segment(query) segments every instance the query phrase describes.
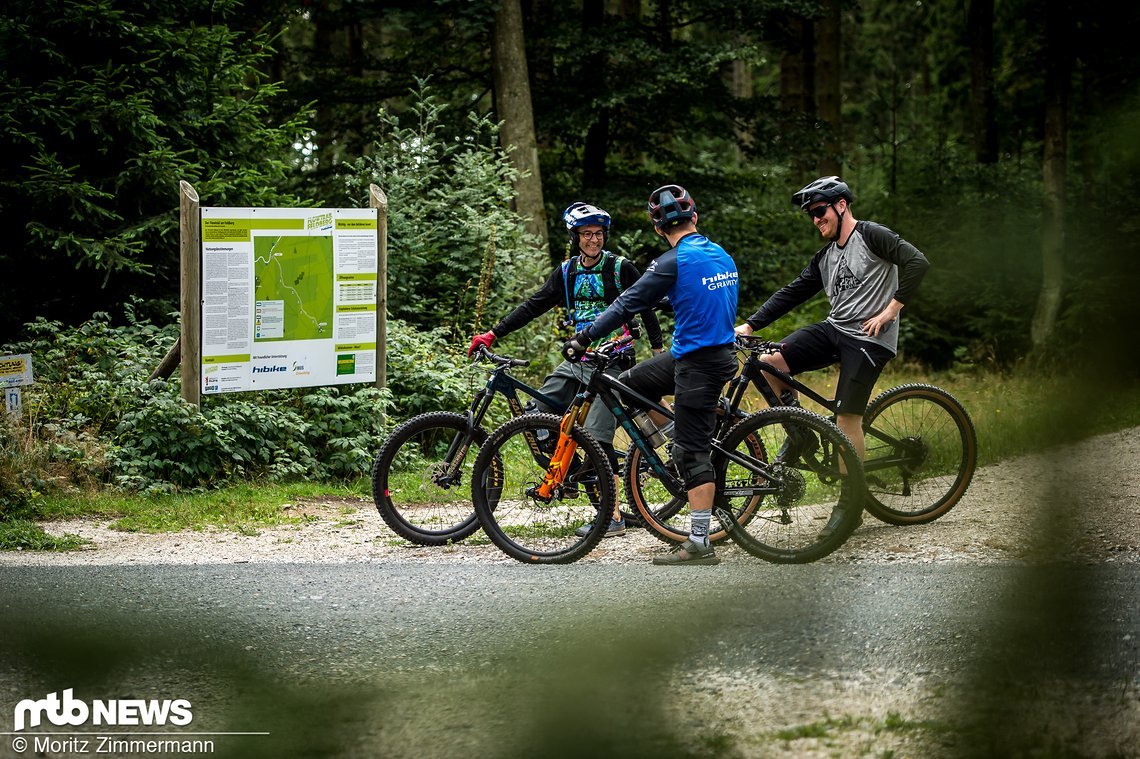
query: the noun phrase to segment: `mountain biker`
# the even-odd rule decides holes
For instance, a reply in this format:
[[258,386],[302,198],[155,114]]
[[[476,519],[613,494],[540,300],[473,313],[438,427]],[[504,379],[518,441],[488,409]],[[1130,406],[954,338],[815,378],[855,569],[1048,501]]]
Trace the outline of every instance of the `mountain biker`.
[[[560,305],[567,310],[567,325],[579,331],[589,326],[601,312],[638,281],[641,274],[633,263],[604,249],[609,238],[611,217],[605,210],[584,202],[574,202],[565,209],[563,218],[569,237],[570,250],[578,252],[554,269],[542,287],[488,331],[473,337],[468,352],[469,357],[479,346],[488,346]],[[544,381],[540,392],[569,405],[582,383],[588,381],[593,369],[579,362],[563,361]],[[590,410],[584,426],[602,445],[617,472],[617,460],[613,445],[616,423],[612,413],[601,404],[595,404]],[[663,350],[661,329],[656,313],[647,308],[641,315],[651,348],[657,354]],[[634,349],[631,344],[622,357],[606,371],[614,376],[636,364]],[[626,526],[618,503],[604,536],[609,537],[624,534]],[[634,314],[612,325],[606,333],[627,330]],[[531,407],[536,410],[551,411],[545,405],[535,402]]]
[[[853,199],[850,187],[837,176],[819,177],[792,195],[792,204],[806,212],[827,242],[796,279],[769,297],[735,332],[747,335],[764,328],[823,290],[832,307],[825,321],[799,329],[783,339],[780,351],[762,358],[777,369],[793,375],[840,363],[840,372],[836,390],[837,426],[849,437],[861,459],[864,455],[863,415],[873,387],[886,363],[898,353],[899,313],[916,292],[930,264],[917,248],[883,225],[856,219],[850,209]],[[771,374],[764,375],[780,397],[795,399],[794,391]],[[833,529],[834,518],[827,528]]]
[[669,184],[652,191],[647,208],[656,233],[667,240],[672,247],[652,262],[641,279],[625,292],[588,327],[578,332],[564,347],[564,355],[577,355],[634,313],[643,313],[668,296],[676,318],[671,351],[654,356],[621,375],[620,380],[652,400],[668,394],[674,394],[675,429],[672,456],[685,483],[691,509],[690,536],[670,552],[654,558],[654,565],[715,564],[720,561],[708,539],[715,485],[711,459],[711,443],[716,424],[716,407],[724,386],[736,373],[733,326],[736,317],[738,272],[732,256],[697,230],[698,213],[691,195],[680,185]]

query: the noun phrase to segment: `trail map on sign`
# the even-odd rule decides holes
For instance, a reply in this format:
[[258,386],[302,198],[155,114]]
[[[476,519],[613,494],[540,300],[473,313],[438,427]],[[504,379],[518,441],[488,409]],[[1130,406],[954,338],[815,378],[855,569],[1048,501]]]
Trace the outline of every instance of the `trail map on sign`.
[[205,394],[374,382],[376,377],[379,274],[378,209],[313,208],[309,209],[202,207],[201,213],[201,391]]
[[254,238],[255,341],[325,339],[330,337],[334,313],[333,292],[333,242],[331,237],[295,236],[262,236]]

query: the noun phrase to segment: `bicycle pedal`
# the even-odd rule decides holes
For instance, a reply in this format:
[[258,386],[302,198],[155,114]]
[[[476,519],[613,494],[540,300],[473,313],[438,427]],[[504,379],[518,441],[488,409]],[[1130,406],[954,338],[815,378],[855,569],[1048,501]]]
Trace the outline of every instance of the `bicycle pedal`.
[[713,510],[713,514],[720,523],[725,532],[731,532],[736,529],[738,523],[730,512],[722,506],[714,506]]

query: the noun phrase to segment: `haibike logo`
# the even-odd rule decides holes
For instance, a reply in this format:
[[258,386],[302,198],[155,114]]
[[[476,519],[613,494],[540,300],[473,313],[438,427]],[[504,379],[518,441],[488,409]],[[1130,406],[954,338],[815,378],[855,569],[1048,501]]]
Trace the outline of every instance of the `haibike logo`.
[[185,699],[149,700],[136,699],[98,700],[87,702],[73,698],[73,688],[63,690],[62,700],[56,691],[39,700],[24,699],[17,703],[13,717],[15,731],[21,731],[28,727],[38,727],[45,716],[50,723],[56,726],[78,726],[87,724],[89,720],[95,725],[144,725],[148,726],[172,724],[178,726],[188,725],[192,720],[191,703]]
[[721,288],[728,287],[733,287],[737,286],[738,274],[735,270],[730,272],[721,272],[711,277],[702,277],[702,285],[705,285],[710,291]]
[[252,369],[253,373],[267,373],[284,372],[288,371],[287,367],[279,365],[274,366],[266,366],[262,367],[254,366]]

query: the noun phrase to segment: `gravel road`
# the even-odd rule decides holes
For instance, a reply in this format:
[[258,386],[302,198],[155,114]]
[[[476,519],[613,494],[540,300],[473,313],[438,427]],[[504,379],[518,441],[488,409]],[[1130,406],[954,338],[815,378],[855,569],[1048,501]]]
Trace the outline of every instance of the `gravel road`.
[[[1023,457],[979,470],[962,502],[942,518],[929,525],[898,527],[868,517],[847,543],[823,563],[965,563],[975,565],[1047,562],[1086,563],[1140,562],[1140,427],[1094,438],[1042,454]],[[369,498],[343,498],[284,505],[290,513],[311,517],[302,525],[263,529],[256,535],[214,530],[151,534],[119,532],[106,522],[71,520],[43,524],[53,534],[73,533],[95,541],[88,549],[65,553],[0,552],[0,565],[56,564],[190,564],[246,562],[306,562],[514,563],[480,534],[461,545],[438,548],[416,547],[395,536],[381,520]],[[606,540],[580,563],[642,563],[661,551],[662,544],[641,530],[630,530],[626,536]],[[720,550],[726,561],[749,558],[728,545]]]
[[[661,544],[638,530],[605,542],[588,557],[570,567],[526,567],[483,540],[446,548],[411,547],[388,532],[369,502],[349,499],[289,505],[314,520],[250,535],[208,531],[153,535],[119,533],[98,522],[71,521],[45,527],[94,539],[91,549],[62,554],[0,553],[0,640],[57,613],[74,615],[84,641],[106,634],[142,636],[162,660],[161,636],[176,631],[221,659],[237,650],[242,668],[280,672],[290,686],[273,689],[276,734],[298,740],[313,711],[349,719],[325,753],[371,757],[380,746],[386,756],[519,755],[522,745],[543,745],[550,754],[639,755],[662,736],[629,727],[647,709],[669,741],[653,755],[800,757],[1038,755],[1140,757],[1140,431],[1136,428],[980,470],[962,504],[930,526],[892,527],[869,518],[840,551],[807,567],[775,567],[726,547],[720,567],[664,570],[647,565]],[[220,701],[236,712],[260,714],[257,687],[231,683]],[[24,698],[29,673],[0,656],[0,696]],[[714,605],[717,623],[676,632],[677,608],[701,609],[701,598]],[[680,662],[666,671],[645,672],[630,653],[631,647]],[[159,677],[184,687],[214,670],[163,672]],[[614,645],[584,644],[574,636],[598,637],[591,619],[604,620]],[[116,674],[132,687],[155,674],[131,676],[129,668]],[[645,687],[658,699],[638,708]],[[107,627],[94,624],[99,614],[114,614]],[[137,630],[124,630],[123,619],[137,620]]]

